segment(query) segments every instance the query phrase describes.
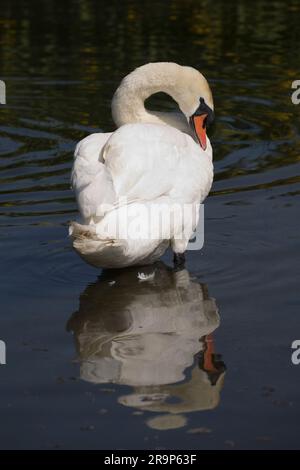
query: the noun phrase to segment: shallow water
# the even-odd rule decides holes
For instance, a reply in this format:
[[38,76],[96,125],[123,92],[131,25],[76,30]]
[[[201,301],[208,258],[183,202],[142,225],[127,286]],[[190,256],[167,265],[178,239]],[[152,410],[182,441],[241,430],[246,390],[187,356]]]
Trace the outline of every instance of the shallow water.
[[[2,0],[0,16],[0,77],[7,85],[7,106],[0,106],[0,201],[1,299],[0,338],[7,344],[7,364],[0,366],[1,401],[0,448],[79,448],[128,449],[299,448],[300,368],[291,363],[291,342],[300,337],[299,304],[299,217],[300,171],[299,108],[291,103],[291,82],[299,78],[300,5],[298,1],[168,1],[52,1],[46,2]],[[161,264],[146,270],[155,271],[153,282],[140,282],[135,270],[102,274],[82,262],[71,249],[67,234],[67,223],[76,216],[76,207],[69,181],[74,143],[94,130],[111,130],[110,99],[122,76],[144,62],[160,60],[174,61],[198,67],[208,78],[214,92],[217,120],[210,134],[214,148],[215,182],[205,206],[205,247],[187,254],[187,269],[178,276]],[[151,100],[156,109],[170,109],[174,105],[161,94]],[[170,264],[169,253],[162,260]]]

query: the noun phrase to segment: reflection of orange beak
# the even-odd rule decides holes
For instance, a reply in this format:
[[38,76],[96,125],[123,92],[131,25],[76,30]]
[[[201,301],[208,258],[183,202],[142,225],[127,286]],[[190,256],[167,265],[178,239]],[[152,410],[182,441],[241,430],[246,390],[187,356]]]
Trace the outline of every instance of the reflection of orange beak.
[[211,334],[206,336],[205,340],[206,348],[204,354],[204,370],[208,372],[216,372],[217,370],[214,365],[213,363],[214,345],[213,338]]
[[207,114],[204,114],[200,115],[196,115],[192,116],[192,121],[195,132],[202,149],[205,151],[207,146],[206,136],[205,119],[207,118]]

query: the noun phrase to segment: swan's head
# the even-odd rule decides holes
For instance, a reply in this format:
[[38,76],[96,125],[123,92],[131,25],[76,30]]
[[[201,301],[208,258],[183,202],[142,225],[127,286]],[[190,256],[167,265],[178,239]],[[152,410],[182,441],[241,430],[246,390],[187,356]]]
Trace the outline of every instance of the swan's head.
[[214,108],[212,94],[208,83],[205,77],[198,71],[191,67],[183,66],[170,62],[158,62],[154,63],[149,63],[139,67],[124,78],[115,93],[112,102],[112,110],[113,118],[118,126],[131,122],[156,122],[154,118],[155,113],[147,113],[144,106],[144,101],[153,94],[161,91],[167,93],[177,102],[180,109],[186,117],[194,132],[202,148],[206,150],[206,129],[212,121],[214,116]]
[[179,66],[178,80],[176,85],[177,89],[173,96],[176,100],[181,110],[184,114],[195,133],[201,147],[205,150],[207,145],[206,140],[206,130],[214,119],[214,105],[211,90],[205,77],[198,71],[191,67]]

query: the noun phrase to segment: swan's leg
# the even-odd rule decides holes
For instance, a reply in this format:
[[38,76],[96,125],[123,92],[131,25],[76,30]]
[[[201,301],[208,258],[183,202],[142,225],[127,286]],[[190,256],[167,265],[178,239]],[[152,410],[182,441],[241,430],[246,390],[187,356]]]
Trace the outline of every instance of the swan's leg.
[[173,263],[174,261],[174,266],[176,269],[180,269],[184,268],[185,264],[185,253],[178,253],[174,252]]
[[173,251],[174,255],[173,260],[175,269],[183,269],[185,265],[185,251],[187,247],[188,242],[189,241],[184,239],[182,235],[181,235],[176,238],[171,239],[171,247]]

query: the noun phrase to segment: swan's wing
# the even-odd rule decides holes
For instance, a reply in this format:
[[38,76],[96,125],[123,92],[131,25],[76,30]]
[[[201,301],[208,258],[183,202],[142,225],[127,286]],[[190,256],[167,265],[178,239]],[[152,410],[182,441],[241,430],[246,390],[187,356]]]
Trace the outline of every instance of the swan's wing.
[[209,189],[212,178],[210,164],[207,164],[207,156],[189,135],[167,125],[147,124],[137,124],[126,124],[114,132],[103,149],[103,157],[112,177],[117,198],[126,197],[128,201],[152,201],[161,196],[168,195],[172,198],[184,202],[200,202],[201,196],[201,188],[205,187]]
[[111,175],[103,162],[102,155],[102,151],[104,146],[112,133],[99,133],[88,136],[77,144],[74,156],[75,159],[72,172],[71,180],[81,215],[86,223],[90,222],[92,218],[102,217],[106,208],[115,203],[116,198]]

